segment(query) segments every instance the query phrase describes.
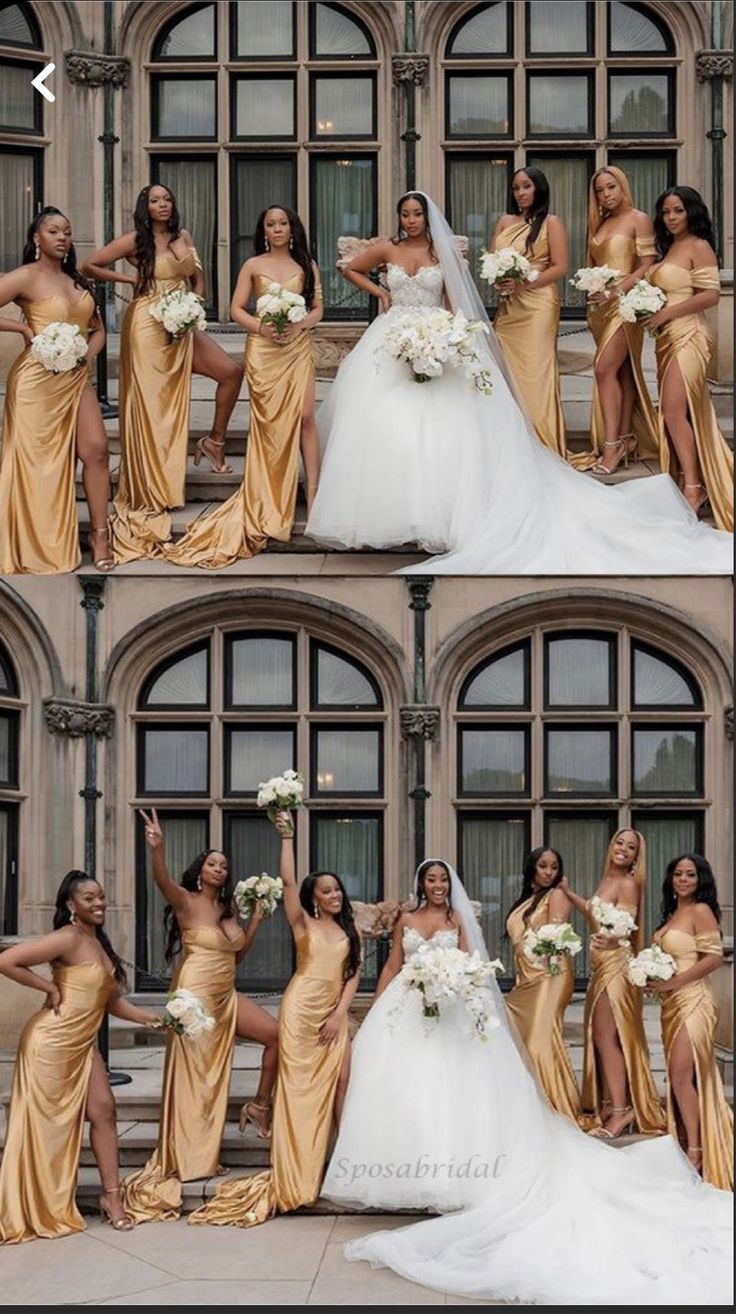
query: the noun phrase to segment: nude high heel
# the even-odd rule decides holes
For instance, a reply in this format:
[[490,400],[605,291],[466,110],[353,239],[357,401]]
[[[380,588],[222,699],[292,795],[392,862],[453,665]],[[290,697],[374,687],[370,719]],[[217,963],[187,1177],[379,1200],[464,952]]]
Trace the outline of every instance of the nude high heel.
[[[197,441],[193,458],[194,466],[198,467],[203,456],[209,461],[213,474],[233,474],[232,467],[223,462],[225,447],[225,441],[216,439],[211,434]],[[218,464],[212,453],[207,446],[219,449]]]
[[103,1186],[103,1191],[99,1201],[100,1214],[101,1218],[106,1219],[115,1230],[121,1232],[127,1232],[133,1230],[135,1223],[129,1216],[125,1215],[121,1218],[113,1219],[107,1207],[103,1202],[103,1197],[118,1194],[122,1191],[120,1186],[111,1188]]

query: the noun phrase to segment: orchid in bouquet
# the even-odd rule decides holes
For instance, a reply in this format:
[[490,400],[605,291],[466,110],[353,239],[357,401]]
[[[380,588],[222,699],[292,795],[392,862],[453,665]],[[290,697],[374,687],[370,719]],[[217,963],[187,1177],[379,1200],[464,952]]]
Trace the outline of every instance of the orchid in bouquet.
[[283,894],[283,883],[280,877],[273,878],[264,872],[259,876],[253,876],[238,882],[233,893],[233,900],[242,918],[250,918],[256,908],[263,918],[272,915]]
[[186,988],[179,988],[169,995],[162,1019],[164,1027],[171,1029],[178,1035],[191,1039],[196,1039],[214,1028],[215,1019],[207,1013],[200,999]]
[[[589,298],[612,288],[621,276],[620,271],[605,265],[579,268],[569,282],[577,290],[584,293]],[[589,302],[589,309],[596,309],[599,303]]]
[[637,925],[631,914],[625,910],[594,895],[590,902],[589,907],[592,916],[602,931],[609,936],[618,938],[622,946],[628,947],[631,934],[637,929]]
[[462,311],[452,312],[443,308],[428,310],[411,310],[392,315],[387,321],[384,334],[375,354],[377,365],[383,355],[406,361],[410,366],[412,380],[422,383],[441,376],[446,368],[461,369],[479,391],[489,396],[492,391],[492,381],[489,369],[483,365],[476,341],[479,335],[488,333],[488,326],[478,321],[468,321]]
[[[494,287],[510,279],[518,283],[534,283],[539,277],[539,271],[532,268],[530,260],[512,247],[506,247],[496,252],[482,251],[480,263],[480,278]],[[502,293],[502,298],[506,299],[509,293]]]
[[[646,280],[642,279],[637,281],[627,293],[619,295],[619,308],[621,316],[627,323],[634,323],[647,320],[663,308],[667,300],[666,296],[662,290]],[[660,330],[652,329],[652,336],[657,336]]]
[[[489,961],[482,959],[478,953],[469,954],[457,948],[444,948],[429,941],[414,952],[404,965],[398,978],[407,994],[415,990],[421,997],[423,1021],[427,1030],[431,1031],[445,1009],[454,1003],[463,1009],[470,1023],[470,1031],[480,1040],[487,1040],[491,1030],[499,1025],[488,989],[489,982],[504,966],[499,960]],[[400,1003],[392,1013],[401,1008]]]
[[546,960],[547,974],[553,976],[561,973],[560,958],[567,956],[572,958],[582,950],[582,940],[569,922],[545,924],[537,929],[528,928],[523,939],[523,952],[530,961],[535,962],[540,959]]
[[[641,988],[651,984],[670,980],[677,973],[677,965],[674,958],[663,951],[657,943],[643,950],[628,962],[628,976],[632,984]],[[652,995],[654,1002],[661,1002],[661,996],[655,991]]]
[[205,330],[206,318],[201,297],[188,290],[178,288],[164,294],[151,305],[149,314],[157,321],[161,323],[172,340],[177,340],[193,329]]
[[76,325],[62,321],[54,321],[47,325],[42,331],[31,339],[30,350],[34,358],[47,370],[54,373],[68,372],[82,364],[87,355],[88,343]]
[[256,312],[262,322],[273,324],[280,336],[288,324],[297,324],[303,321],[308,313],[304,297],[300,294],[288,291],[275,281],[268,285],[266,292],[256,302]]
[[304,776],[292,769],[288,769],[281,775],[259,784],[257,798],[257,807],[266,808],[269,819],[274,822],[278,813],[294,810],[303,805],[304,785]]

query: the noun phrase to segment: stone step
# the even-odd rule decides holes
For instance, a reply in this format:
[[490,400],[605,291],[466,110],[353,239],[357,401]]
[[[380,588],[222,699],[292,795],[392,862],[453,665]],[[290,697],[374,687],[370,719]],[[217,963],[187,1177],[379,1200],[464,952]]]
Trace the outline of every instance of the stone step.
[[[250,1123],[242,1136],[237,1121],[226,1123],[220,1155],[221,1164],[229,1168],[252,1168],[257,1171],[268,1167],[270,1162],[270,1151],[267,1143],[259,1140]],[[118,1125],[119,1147],[119,1160],[121,1171],[137,1168],[146,1163],[156,1146],[159,1125],[157,1120],[129,1122],[119,1118]],[[89,1142],[88,1128],[85,1127],[80,1162],[82,1166],[95,1166],[95,1160]]]

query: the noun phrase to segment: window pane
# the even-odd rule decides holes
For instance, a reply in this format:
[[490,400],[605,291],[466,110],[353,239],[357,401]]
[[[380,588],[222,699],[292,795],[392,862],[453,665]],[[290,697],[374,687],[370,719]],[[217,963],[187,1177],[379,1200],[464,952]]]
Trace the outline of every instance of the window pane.
[[609,152],[609,162],[625,171],[630,183],[635,206],[649,215],[654,214],[656,201],[665,189],[673,184],[675,177],[671,156],[652,154],[633,155],[628,151],[619,153]]
[[[264,157],[234,157],[233,162],[233,207],[232,211],[233,275],[233,287],[241,266],[253,253],[253,237],[258,216],[269,205],[278,203],[293,209],[296,205],[294,160],[292,156]],[[326,274],[323,269],[323,283]]]
[[254,79],[236,79],[235,136],[247,138],[292,137],[295,132],[294,81],[290,78],[272,78]]
[[316,792],[325,794],[378,793],[380,789],[380,731],[376,729],[346,729],[325,727],[315,730],[316,752],[313,767],[315,778]]
[[351,56],[371,56],[372,52],[371,46],[364,32],[349,16],[329,4],[317,3],[315,7],[315,46],[314,55],[318,57]]
[[172,794],[207,793],[209,785],[208,776],[208,729],[182,728],[143,728],[144,755],[143,792],[151,794]]
[[186,226],[190,231],[202,263],[205,280],[205,298],[207,309],[214,311],[217,299],[216,245],[217,183],[217,163],[215,159],[201,160],[185,158],[181,159],[161,158],[156,162],[156,176],[158,181],[171,190],[177,201],[177,206]]
[[577,636],[566,638],[557,638],[549,640],[546,646],[548,691],[548,706],[553,707],[611,707],[611,645],[607,640]]
[[508,135],[510,130],[509,101],[510,82],[505,75],[487,75],[453,74],[448,79],[448,127],[450,135],[476,137]]
[[[311,865],[313,869],[334,872],[340,876],[350,899],[374,904],[382,897],[380,871],[381,861],[381,844],[380,821],[375,817],[315,815],[312,821],[312,852]],[[380,940],[366,939],[363,946],[364,962],[361,977],[361,988],[365,988],[376,979],[385,958],[386,949]]]
[[11,738],[10,719],[8,715],[0,714],[0,783],[8,783],[11,779]]
[[368,295],[348,284],[335,267],[337,241],[340,236],[370,236],[376,232],[374,159],[321,157],[312,160],[312,183],[311,190],[312,236],[315,246],[315,258],[321,270],[323,291],[326,313],[336,318],[358,318],[367,315]]
[[677,668],[662,657],[658,657],[646,650],[634,647],[634,704],[640,706],[696,706],[696,701],[693,692],[687,681]]
[[613,730],[603,729],[580,729],[569,727],[549,727],[546,734],[547,754],[547,792],[565,794],[613,793],[615,788],[611,767]]
[[0,645],[0,693],[7,695],[14,695],[17,691],[17,684],[11,660],[5,651]]
[[636,134],[667,134],[669,130],[669,79],[667,74],[625,72],[618,72],[609,76],[609,114],[610,132],[621,135]]
[[[546,818],[545,843],[559,852],[563,859],[565,873],[573,889],[585,899],[592,897],[599,883],[610,838],[616,829],[617,821],[616,814],[609,817],[572,817],[551,815]],[[590,932],[584,918],[574,912],[572,919],[583,941],[583,949],[574,961],[575,976],[587,975],[589,968],[589,948]]]
[[536,135],[567,134],[590,135],[589,82],[587,76],[577,75],[555,76],[535,73],[529,75],[529,112],[528,133]]
[[314,133],[316,137],[330,137],[373,136],[375,132],[373,108],[373,77],[348,76],[337,78],[316,76],[313,82],[313,115]]
[[460,731],[461,792],[499,794],[527,792],[526,750],[528,734],[526,728],[509,727],[497,729],[463,727]]
[[19,264],[27,230],[33,216],[35,207],[34,158],[29,154],[0,151],[0,272],[6,272]]
[[[277,876],[279,869],[280,838],[264,813],[250,815],[226,814],[226,848],[231,862],[234,882],[265,871],[272,876]],[[292,973],[292,941],[286,917],[280,911],[263,922],[246,956],[237,969],[237,981],[241,987],[280,989],[286,985]]]
[[460,815],[460,860],[461,874],[469,897],[480,902],[482,910],[482,929],[491,957],[500,956],[505,965],[507,977],[513,977],[513,957],[508,942],[503,940],[507,912],[520,893],[524,862],[528,847],[527,825],[522,818],[491,816],[479,818]]
[[514,707],[524,708],[528,703],[527,678],[527,654],[524,649],[518,648],[512,652],[503,655],[489,662],[471,680],[461,697],[461,707],[481,706]]
[[293,5],[291,0],[237,0],[236,15],[236,28],[237,34],[236,57],[256,58],[261,57],[291,56],[294,49],[293,18]]
[[38,44],[36,37],[27,18],[19,4],[6,4],[0,13],[0,40],[4,43],[30,45],[34,46]]
[[636,792],[643,793],[676,794],[697,792],[700,778],[698,733],[694,728],[677,728],[635,727],[633,731],[633,787]]
[[652,816],[646,812],[632,815],[633,826],[644,835],[647,847],[647,868],[645,930],[646,939],[649,940],[661,921],[662,887],[668,863],[682,854],[699,852],[701,843],[701,817],[693,813]]
[[292,707],[294,702],[293,674],[294,646],[291,637],[256,636],[231,640],[228,651],[229,665],[229,682],[228,701],[230,705],[252,707]]
[[245,730],[237,729],[227,731],[227,744],[229,748],[229,762],[226,773],[228,777],[227,793],[256,793],[260,783],[295,767],[295,751],[294,732],[290,729],[273,729],[265,727]]
[[[170,978],[174,965],[166,963],[164,956],[165,939],[163,917],[166,902],[153,880],[151,854],[146,844],[140,848],[144,854],[145,873],[138,891],[138,923],[144,927],[143,959],[137,964],[149,974],[162,977],[161,985]],[[208,845],[208,817],[204,815],[169,815],[159,812],[159,818],[164,838],[167,866],[174,881],[178,882],[183,872]]]
[[509,172],[508,160],[490,158],[486,156],[450,156],[448,162],[448,219],[455,232],[467,236],[469,245],[469,266],[484,304],[490,304],[491,294],[488,284],[478,279],[480,248],[487,247],[499,216],[505,212]]
[[208,653],[205,648],[173,662],[158,675],[150,687],[144,702],[144,706],[167,705],[172,706],[191,705],[206,707],[208,702]]
[[455,33],[448,47],[448,54],[468,56],[504,53],[508,45],[508,15],[506,2],[488,5],[465,21]]
[[1,62],[0,67],[0,126],[7,129],[38,130],[36,93],[31,84],[31,78],[39,71],[38,66]]
[[209,5],[186,16],[168,30],[155,53],[154,58],[215,58],[215,5]]
[[157,120],[154,124],[154,136],[169,138],[213,138],[216,134],[216,85],[214,79],[195,78],[177,79],[157,78],[156,83],[158,98],[158,109]]
[[374,689],[367,677],[355,664],[323,648],[319,648],[316,653],[317,669],[317,703],[324,706],[378,706],[378,700]]
[[[593,165],[586,155],[554,156],[541,153],[528,155],[528,163],[541,169],[547,177],[550,185],[552,211],[560,217],[567,227],[569,244],[569,268],[572,273],[586,264],[587,232],[587,213],[579,199],[586,194]],[[568,278],[557,283],[562,307],[585,307],[586,296],[571,287]]]
[[630,4],[621,3],[617,0],[610,0],[609,6],[610,22],[610,53],[628,52],[634,54],[649,52],[666,52],[669,46],[659,28],[644,14],[635,9]]
[[17,827],[17,808],[5,806],[0,808],[0,935],[17,934],[17,875],[16,871],[17,855],[16,841]]
[[572,54],[589,53],[589,40],[587,18],[587,7],[578,0],[573,4],[568,0],[529,0],[528,6],[529,40],[529,54]]

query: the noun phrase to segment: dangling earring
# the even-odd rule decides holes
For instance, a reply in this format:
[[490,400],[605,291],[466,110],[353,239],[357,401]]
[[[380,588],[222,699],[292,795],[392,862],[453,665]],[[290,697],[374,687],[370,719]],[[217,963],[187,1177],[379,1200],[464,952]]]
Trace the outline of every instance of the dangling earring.
[[70,909],[70,924],[75,926],[76,920],[76,913],[74,909]]
[[35,244],[35,254],[34,259],[39,261],[40,257],[40,245],[37,241]]
[[201,892],[202,888],[202,884],[201,873],[200,873],[197,878],[197,892]]
[[62,259],[62,266],[66,266],[68,258],[68,254],[67,252]]
[[270,251],[270,244],[268,238],[264,239],[265,246],[265,250],[266,252]]
[[315,901],[313,904],[313,911],[315,919],[319,919],[320,915],[319,908]]
[[289,249],[291,252],[294,248],[294,241],[293,237],[290,237],[289,242]]

